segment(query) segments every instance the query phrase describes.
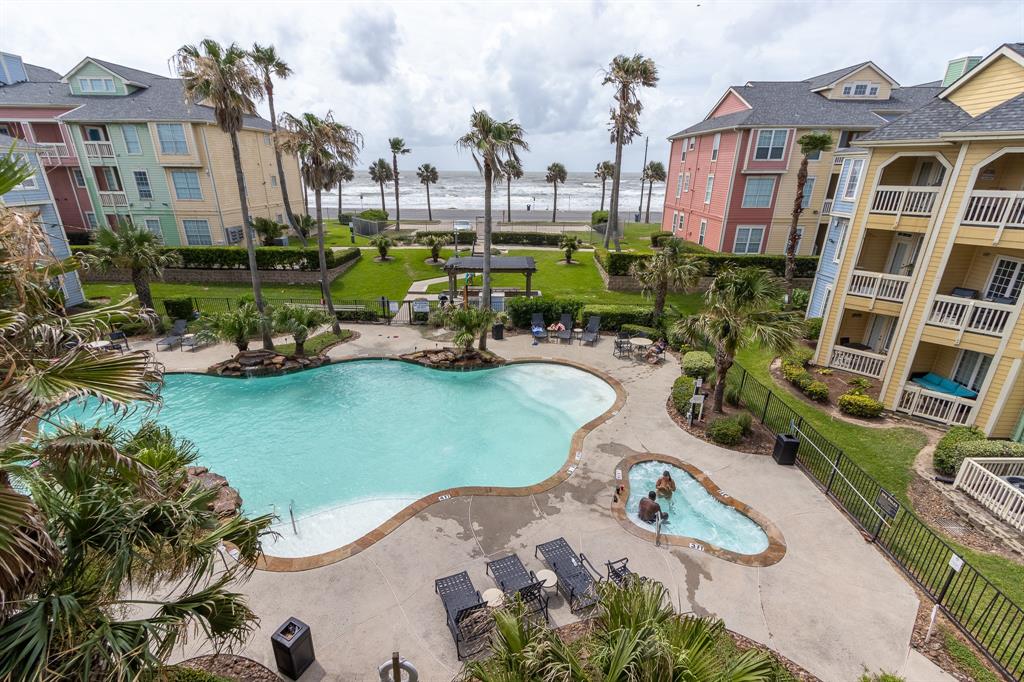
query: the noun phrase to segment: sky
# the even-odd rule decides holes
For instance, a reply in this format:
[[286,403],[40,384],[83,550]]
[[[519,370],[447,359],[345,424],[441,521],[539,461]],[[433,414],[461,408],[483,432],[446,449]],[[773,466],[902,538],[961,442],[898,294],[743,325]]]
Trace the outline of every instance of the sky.
[[[940,79],[948,60],[969,54],[986,55],[1003,42],[1024,41],[1024,0],[890,2],[728,2],[720,0],[646,3],[594,1],[500,2],[372,2],[141,0],[125,3],[94,1],[0,0],[0,50],[22,55],[26,61],[64,73],[87,55],[170,76],[170,58],[178,47],[209,37],[225,42],[273,44],[295,73],[275,87],[277,112],[334,112],[336,119],[359,130],[365,139],[360,168],[387,154],[387,138],[401,136],[413,151],[401,164],[409,168],[428,161],[443,170],[473,170],[472,157],[455,149],[454,141],[465,132],[473,109],[484,109],[497,118],[513,118],[524,126],[531,151],[524,156],[525,169],[537,172],[556,160],[572,171],[587,171],[613,155],[607,128],[612,92],[601,83],[604,68],[615,54],[639,52],[655,60],[660,78],[656,88],[643,91],[641,129],[650,141],[649,159],[667,161],[669,135],[703,119],[728,86],[752,80],[798,80],[871,59],[900,83],[908,85]],[[643,137],[624,150],[624,170],[642,168]]]

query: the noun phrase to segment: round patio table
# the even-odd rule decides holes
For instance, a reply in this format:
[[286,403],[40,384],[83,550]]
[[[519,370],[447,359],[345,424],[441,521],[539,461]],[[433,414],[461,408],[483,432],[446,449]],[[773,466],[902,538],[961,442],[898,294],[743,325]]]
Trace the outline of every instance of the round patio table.
[[651,339],[644,337],[635,337],[628,340],[634,347],[641,348],[645,348],[652,345],[654,343]]
[[552,571],[547,569],[543,569],[536,572],[536,576],[538,580],[543,581],[543,587],[549,590],[557,586],[557,575]]
[[504,604],[505,597],[504,593],[498,588],[491,588],[486,590],[482,593],[482,597],[489,607],[496,608],[500,607]]

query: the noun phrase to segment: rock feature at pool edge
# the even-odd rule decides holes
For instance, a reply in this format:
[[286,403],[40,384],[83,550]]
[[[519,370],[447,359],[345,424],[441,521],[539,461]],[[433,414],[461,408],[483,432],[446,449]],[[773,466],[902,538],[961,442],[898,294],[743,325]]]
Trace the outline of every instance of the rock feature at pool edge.
[[474,349],[463,351],[451,348],[444,348],[419,351],[399,356],[403,360],[411,361],[423,366],[438,369],[449,369],[458,370],[497,367],[505,364],[505,359],[487,351],[481,351]]
[[294,355],[285,355],[267,350],[248,350],[239,353],[231,359],[215,364],[208,368],[206,373],[226,377],[245,377],[278,375],[322,366],[329,360],[323,355],[302,356]]
[[227,479],[223,476],[210,471],[206,466],[190,466],[186,469],[188,485],[195,483],[205,490],[217,490],[217,496],[208,506],[210,510],[215,512],[222,518],[229,518],[238,514],[243,502],[239,492],[234,488],[228,485]]

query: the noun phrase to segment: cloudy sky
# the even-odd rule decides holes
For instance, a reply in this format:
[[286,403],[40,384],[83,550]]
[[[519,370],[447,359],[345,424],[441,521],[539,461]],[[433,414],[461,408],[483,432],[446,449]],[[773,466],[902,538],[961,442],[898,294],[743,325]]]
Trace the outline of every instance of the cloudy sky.
[[[897,2],[727,2],[720,0],[647,3],[605,2],[376,2],[370,3],[291,1],[64,2],[0,0],[0,49],[64,73],[87,54],[169,76],[169,58],[178,47],[210,36],[220,41],[273,43],[296,73],[276,89],[278,111],[324,113],[328,110],[366,136],[363,166],[384,153],[388,136],[403,136],[413,151],[407,166],[429,161],[444,170],[471,169],[472,160],[454,150],[453,141],[463,132],[474,107],[520,121],[526,129],[532,152],[525,157],[527,170],[540,170],[553,161],[561,161],[571,170],[587,170],[612,155],[606,129],[611,92],[601,85],[602,69],[616,53],[641,52],[655,59],[661,78],[657,88],[645,93],[642,130],[651,137],[651,159],[667,158],[666,136],[703,118],[727,86],[751,80],[799,79],[870,59],[904,85],[940,79],[947,60],[969,54],[986,54],[1003,41],[1024,41],[1024,0]],[[640,169],[643,141],[626,150],[625,167]]]

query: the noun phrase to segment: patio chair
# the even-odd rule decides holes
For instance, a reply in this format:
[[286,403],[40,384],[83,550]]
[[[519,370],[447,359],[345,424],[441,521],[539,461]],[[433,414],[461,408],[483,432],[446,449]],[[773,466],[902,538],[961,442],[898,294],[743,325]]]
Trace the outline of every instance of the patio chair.
[[127,333],[121,331],[113,331],[108,335],[108,339],[110,342],[110,349],[117,350],[123,354],[126,350],[130,350]]
[[619,332],[615,340],[615,344],[613,350],[613,356],[618,357],[632,357],[633,346],[627,333]]
[[181,337],[180,344],[180,350],[183,351],[188,347],[193,352],[198,348],[206,345],[205,338],[195,333],[186,333]]
[[599,316],[591,316],[588,321],[586,326],[581,336],[581,344],[585,344],[588,343],[593,344],[597,342],[599,338],[600,318]]
[[533,313],[531,317],[531,332],[533,337],[538,340],[543,340],[547,341],[549,337],[546,327],[543,315],[542,313]]
[[580,553],[579,555],[581,562],[587,566],[592,574],[598,576],[598,581],[604,580],[612,582],[621,587],[631,580],[636,579],[645,580],[647,579],[633,572],[628,566],[628,558],[623,558],[613,561],[605,561],[606,576],[602,577],[600,571],[598,571],[584,554]]
[[173,322],[172,328],[167,336],[156,341],[156,347],[159,352],[162,346],[164,350],[168,350],[181,343],[182,337],[187,333],[187,321],[182,319],[178,319]]
[[534,572],[526,569],[517,554],[509,555],[486,563],[486,572],[492,576],[499,587],[508,597],[517,593],[531,614],[535,613],[543,616],[546,624],[548,620],[548,595],[544,590],[543,580],[538,580]]
[[544,562],[558,577],[558,588],[569,604],[571,612],[575,613],[595,605],[598,599],[595,589],[595,579],[582,560],[571,548],[563,537],[536,546],[535,555],[540,554]]
[[457,658],[461,660],[482,650],[487,641],[487,635],[494,623],[487,610],[487,605],[473,585],[468,573],[463,572],[435,580],[435,591],[440,597],[445,608],[447,625],[456,644]]
[[573,334],[573,325],[572,316],[566,312],[561,315],[560,323],[564,329],[555,333],[559,341],[567,341],[571,343]]

